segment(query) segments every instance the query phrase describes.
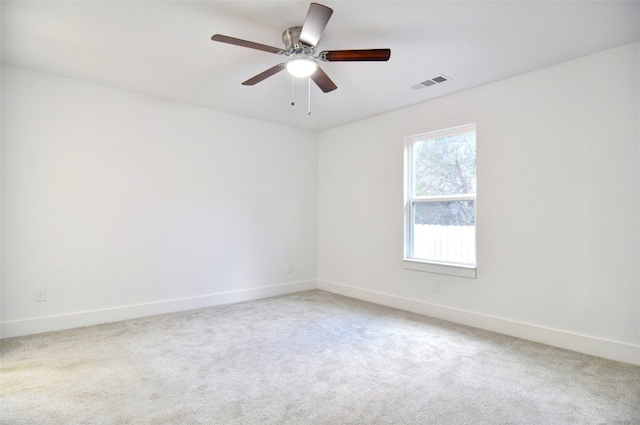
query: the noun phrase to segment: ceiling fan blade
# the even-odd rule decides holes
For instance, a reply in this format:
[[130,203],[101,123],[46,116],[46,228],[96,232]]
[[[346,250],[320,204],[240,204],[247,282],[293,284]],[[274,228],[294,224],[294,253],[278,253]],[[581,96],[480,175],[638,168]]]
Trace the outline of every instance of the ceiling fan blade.
[[278,54],[284,51],[282,49],[262,44],[240,39],[232,37],[219,34],[216,34],[211,37],[212,40],[229,44],[255,49],[277,54]]
[[326,93],[337,89],[336,85],[319,66],[317,69],[310,77],[323,92]]
[[242,83],[242,85],[252,86],[277,73],[285,69],[285,63],[280,64],[276,65],[249,79]]
[[391,53],[390,49],[369,49],[367,50],[345,50],[323,51],[317,56],[322,60],[331,62],[344,61],[387,61],[390,57]]
[[327,24],[333,12],[332,8],[316,3],[311,3],[308,10],[299,38],[300,42],[308,46],[315,47],[318,43]]

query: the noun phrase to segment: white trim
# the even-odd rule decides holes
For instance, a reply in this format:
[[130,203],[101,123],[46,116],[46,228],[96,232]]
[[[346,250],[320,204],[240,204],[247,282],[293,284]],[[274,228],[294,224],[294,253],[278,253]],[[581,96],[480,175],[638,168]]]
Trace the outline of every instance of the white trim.
[[51,316],[4,322],[0,324],[2,338],[6,338],[69,329],[156,315],[197,309],[270,297],[308,290],[317,289],[317,280],[308,280],[296,282],[280,284],[263,287],[224,292],[199,296],[103,309]]
[[468,266],[459,264],[455,265],[453,264],[439,263],[424,261],[420,261],[412,259],[402,259],[403,268],[410,270],[440,274],[451,275],[455,276],[475,279],[477,275],[477,270],[475,266]]
[[640,365],[640,346],[614,341],[548,328],[439,305],[417,300],[328,281],[318,280],[318,289],[378,304],[469,326],[565,349],[621,362]]
[[476,194],[454,194],[452,195],[440,195],[418,196],[413,196],[412,198],[414,203],[429,202],[453,201],[470,200],[476,201]]
[[452,127],[445,129],[441,129],[429,131],[422,133],[412,135],[405,138],[414,141],[425,141],[438,139],[446,137],[458,135],[458,134],[476,130],[476,123],[469,123],[463,125]]
[[[446,263],[446,267],[441,267],[441,263],[435,262],[431,260],[414,257],[414,204],[419,203],[462,200],[474,200],[474,209],[477,209],[477,194],[464,194],[429,196],[415,196],[415,177],[413,159],[413,143],[437,139],[470,132],[477,133],[476,122],[463,125],[409,136],[404,138],[404,201],[404,235],[403,258],[405,262],[404,268],[406,269],[465,277],[476,277],[475,267],[478,261],[472,265],[463,265],[459,271],[460,265],[452,263]],[[473,267],[473,275],[468,271]],[[477,231],[474,227],[474,231],[477,236]]]
[[263,287],[218,293],[201,296],[97,310],[5,322],[1,323],[3,338],[69,329],[168,313],[191,310],[282,295],[302,291],[316,289],[445,320],[578,352],[622,362],[640,365],[640,346],[602,339],[481,314],[390,294],[323,280],[310,280]]

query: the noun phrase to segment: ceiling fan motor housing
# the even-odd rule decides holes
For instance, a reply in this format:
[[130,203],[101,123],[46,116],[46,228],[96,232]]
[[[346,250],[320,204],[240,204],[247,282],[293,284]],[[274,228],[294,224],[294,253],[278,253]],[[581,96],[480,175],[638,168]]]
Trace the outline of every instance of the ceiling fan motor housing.
[[286,49],[286,54],[289,58],[285,65],[288,72],[292,75],[300,78],[307,77],[315,71],[318,66],[316,60],[312,58],[315,48],[301,43],[299,39],[302,28],[300,25],[286,29],[281,36]]
[[299,38],[302,30],[302,26],[295,26],[287,29],[283,32],[282,36],[282,40],[284,44],[289,55],[302,56],[310,56],[314,54],[315,48],[314,46],[308,46],[302,43]]

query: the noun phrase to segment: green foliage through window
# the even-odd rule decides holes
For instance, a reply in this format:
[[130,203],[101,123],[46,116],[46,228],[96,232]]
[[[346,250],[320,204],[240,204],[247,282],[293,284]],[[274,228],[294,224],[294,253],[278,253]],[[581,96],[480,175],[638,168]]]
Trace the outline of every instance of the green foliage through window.
[[439,201],[414,203],[414,224],[434,225],[457,226],[471,226],[475,225],[475,201],[471,200],[464,200],[460,201]]
[[414,184],[415,196],[426,196],[476,194],[476,154],[475,131],[461,134],[434,139],[414,142],[413,152],[414,166]]

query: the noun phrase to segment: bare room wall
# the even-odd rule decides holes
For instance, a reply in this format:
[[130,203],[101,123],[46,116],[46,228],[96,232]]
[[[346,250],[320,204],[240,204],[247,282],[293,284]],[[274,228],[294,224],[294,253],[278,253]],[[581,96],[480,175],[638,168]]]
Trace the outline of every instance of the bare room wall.
[[[319,142],[319,288],[601,356],[640,364],[639,223],[639,47],[636,43],[434,100],[320,133]],[[405,136],[467,124],[476,122],[478,190],[477,211],[477,279],[472,279],[403,269],[403,244],[403,145]],[[431,291],[436,280],[441,291]]]
[[[317,133],[309,132],[3,65],[2,84],[2,337],[66,328],[242,300],[316,287],[317,265]],[[34,289],[46,287],[46,302],[34,302]]]

